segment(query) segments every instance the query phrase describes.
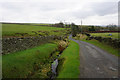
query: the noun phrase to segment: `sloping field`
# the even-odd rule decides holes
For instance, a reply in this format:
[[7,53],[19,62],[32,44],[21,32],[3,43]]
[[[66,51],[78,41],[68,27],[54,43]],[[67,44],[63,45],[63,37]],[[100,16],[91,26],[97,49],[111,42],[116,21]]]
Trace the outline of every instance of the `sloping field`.
[[[62,31],[66,29],[64,28],[51,27],[45,26],[38,26],[40,25],[36,26],[32,25],[28,24],[30,25],[24,24],[26,25],[16,24],[2,24],[2,35],[5,36],[20,36],[21,35],[28,36],[43,35],[51,35],[56,34],[56,35],[61,34],[66,31]],[[60,33],[55,33],[58,31]],[[24,34],[19,34],[22,33]]]

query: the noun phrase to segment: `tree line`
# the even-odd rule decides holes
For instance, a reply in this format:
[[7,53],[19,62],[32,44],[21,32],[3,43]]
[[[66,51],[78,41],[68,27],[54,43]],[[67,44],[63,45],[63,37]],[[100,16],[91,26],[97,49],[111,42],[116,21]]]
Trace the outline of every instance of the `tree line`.
[[77,25],[74,23],[69,24],[65,24],[62,22],[58,23],[51,25],[54,27],[67,28],[71,28],[71,34],[72,32],[73,36],[76,36],[76,34],[81,33],[88,32],[101,31],[118,31],[119,29],[117,28],[120,28],[116,25],[110,24],[106,26],[102,26],[88,25]]

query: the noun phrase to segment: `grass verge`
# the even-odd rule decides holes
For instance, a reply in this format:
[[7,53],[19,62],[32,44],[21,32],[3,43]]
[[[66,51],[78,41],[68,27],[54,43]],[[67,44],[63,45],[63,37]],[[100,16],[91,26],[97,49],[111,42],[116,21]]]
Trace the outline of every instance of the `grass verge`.
[[40,46],[29,49],[22,51],[9,54],[5,55],[2,56],[2,66],[3,78],[31,78],[29,77],[36,78],[48,78],[48,75],[47,75],[51,69],[51,63],[49,57],[51,53],[57,49],[57,45],[52,43],[46,43],[48,44],[44,44]]
[[96,40],[81,40],[89,43],[90,43],[97,46],[102,49],[112,54],[120,57],[120,54],[118,53],[118,49],[116,49],[110,46],[100,42]]
[[[104,50],[107,51],[107,52],[120,57],[119,51],[118,50],[120,49],[116,49],[111,46],[106,44],[93,39],[91,40],[86,40],[87,36],[85,35],[79,34],[75,37],[73,37],[74,39],[84,41],[92,44],[95,45]],[[107,35],[108,35],[108,33],[104,33]],[[100,35],[99,33],[95,33],[95,34],[99,34]],[[115,33],[115,35],[117,34],[119,33]],[[101,33],[102,34],[103,36],[103,33]],[[94,34],[93,32],[92,34]],[[112,34],[114,34],[113,32]],[[104,35],[104,36],[105,36],[106,35]]]
[[79,66],[80,66],[79,51],[79,46],[76,42],[72,41],[71,40],[69,45],[64,51],[60,57],[59,60],[63,60],[58,62],[60,62],[58,66],[58,70],[57,68],[58,72],[58,77],[56,78],[78,78],[80,73]]

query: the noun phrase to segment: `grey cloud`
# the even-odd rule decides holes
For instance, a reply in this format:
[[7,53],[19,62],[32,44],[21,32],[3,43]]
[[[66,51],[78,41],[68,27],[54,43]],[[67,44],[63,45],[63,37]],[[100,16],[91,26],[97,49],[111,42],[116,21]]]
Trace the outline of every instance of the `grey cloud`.
[[97,3],[93,4],[91,8],[92,8],[95,13],[101,16],[104,16],[105,15],[117,13],[118,7],[117,3],[118,4],[117,2],[100,2],[102,3]]
[[83,10],[79,9],[76,11],[71,12],[71,15],[75,16],[77,18],[83,19],[88,17],[96,15],[103,16],[111,14],[117,13],[118,7],[117,6],[117,2],[91,2],[93,3],[85,4],[82,9]]
[[71,12],[71,15],[75,16],[77,18],[83,19],[88,17],[91,16],[95,15],[95,12],[94,14],[92,10],[85,10],[87,8],[82,9],[84,10],[79,10],[77,11]]
[[[99,17],[108,15],[112,14],[117,13],[117,2],[107,2],[109,1],[105,2],[87,2],[87,0],[70,0],[72,1],[66,0],[65,1],[59,0],[55,0],[47,2],[48,0],[45,1],[33,2],[26,1],[28,2],[0,2],[0,10],[1,8],[3,9],[2,14],[3,12],[3,18],[8,21],[13,21],[11,20],[18,21],[24,21],[26,22],[30,20],[28,20],[29,18],[32,23],[32,21],[41,22],[50,22],[50,20],[54,20],[55,23],[55,21],[64,20],[71,20],[71,23],[73,19],[77,21],[81,20],[82,19],[87,19],[89,17],[93,16],[98,15]],[[2,8],[1,6],[2,4]]]

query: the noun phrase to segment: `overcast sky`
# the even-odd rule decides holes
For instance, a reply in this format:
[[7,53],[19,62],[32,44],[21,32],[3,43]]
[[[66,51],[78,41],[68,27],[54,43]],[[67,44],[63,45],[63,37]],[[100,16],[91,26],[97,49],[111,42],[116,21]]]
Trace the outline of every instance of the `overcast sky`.
[[81,19],[83,22],[83,24],[88,25],[103,25],[114,24],[118,24],[118,2],[119,0],[83,0],[0,0],[0,15],[3,15],[1,16],[0,17],[0,21],[3,22],[23,22],[40,23],[56,23],[61,21],[70,22],[70,23],[73,22],[77,24],[81,24]]

